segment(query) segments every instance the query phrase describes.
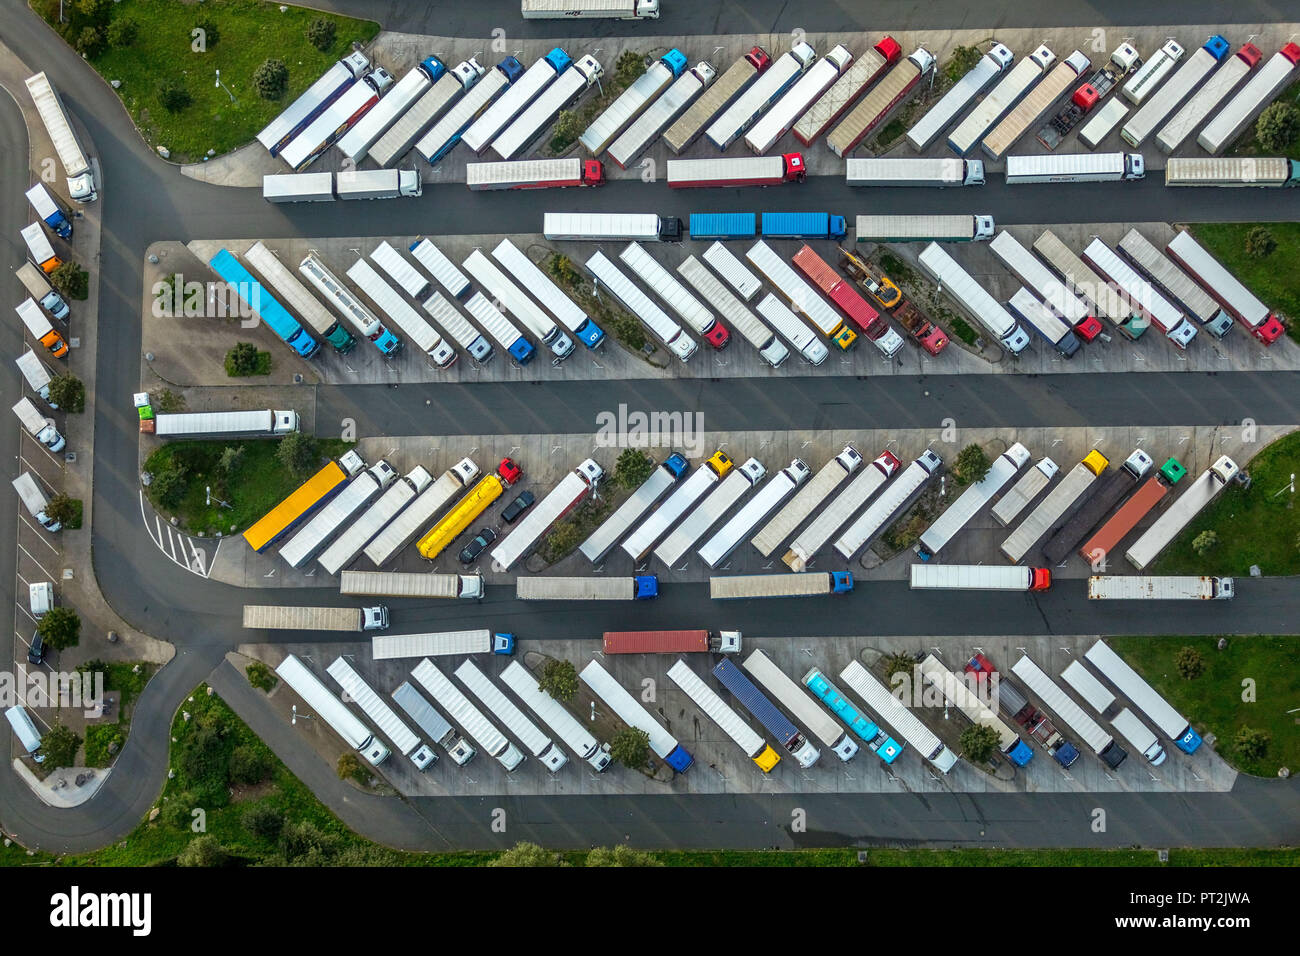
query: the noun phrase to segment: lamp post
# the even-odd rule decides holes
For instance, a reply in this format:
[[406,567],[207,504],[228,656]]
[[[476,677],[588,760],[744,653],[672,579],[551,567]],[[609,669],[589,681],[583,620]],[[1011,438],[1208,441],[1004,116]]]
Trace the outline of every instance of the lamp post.
[[236,102],[236,99],[232,91],[228,88],[224,86],[220,79],[220,69],[215,69],[216,77],[215,86],[218,88],[224,89],[228,94],[232,103]]

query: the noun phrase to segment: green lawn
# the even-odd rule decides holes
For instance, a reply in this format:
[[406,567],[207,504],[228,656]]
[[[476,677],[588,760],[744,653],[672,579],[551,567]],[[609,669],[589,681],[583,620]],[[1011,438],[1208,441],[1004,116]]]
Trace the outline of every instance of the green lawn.
[[[1300,705],[1300,638],[1279,636],[1229,636],[1225,650],[1217,650],[1218,637],[1115,637],[1109,643],[1203,734],[1212,733],[1218,737],[1216,751],[1228,762],[1243,772],[1269,777],[1275,776],[1279,767],[1300,768],[1300,734],[1297,727],[1297,715],[1285,712]],[[1266,731],[1273,737],[1267,752],[1258,760],[1246,760],[1236,752],[1233,740],[1238,729],[1243,726]],[[1183,679],[1174,666],[1175,654],[1186,645],[1199,650],[1205,663],[1204,673],[1192,680]],[[1254,702],[1242,701],[1244,681],[1254,681]]]
[[[350,51],[353,40],[368,44],[378,33],[380,25],[293,6],[281,14],[279,4],[247,0],[209,0],[201,4],[168,0],[89,0],[102,12],[89,18],[83,10],[87,1],[62,3],[67,20],[61,32],[74,46],[83,29],[96,23],[130,17],[140,25],[138,37],[130,47],[107,48],[89,61],[105,79],[122,81],[117,92],[149,145],[167,147],[175,161],[199,161],[211,148],[218,156],[252,139],[265,125],[314,82],[333,61]],[[282,59],[289,68],[289,92],[279,101],[264,100],[252,89],[251,76],[258,65],[270,57]],[[320,16],[338,24],[334,47],[323,53],[307,42],[304,34],[307,24]],[[189,106],[173,114],[161,107],[158,87],[168,80],[182,83],[193,99]],[[205,19],[218,27],[218,39],[203,52],[194,52],[191,31]],[[58,30],[59,0],[32,0],[35,11]],[[226,89],[216,87],[217,70]]]
[[[1153,567],[1153,572],[1160,574],[1198,574],[1247,575],[1251,565],[1258,565],[1265,575],[1300,575],[1300,508],[1288,488],[1292,474],[1300,473],[1300,431],[1282,438],[1260,451],[1249,463],[1237,461],[1251,473],[1252,485],[1246,490],[1234,483],[1203,511],[1165,551]],[[1215,530],[1219,543],[1202,558],[1192,550],[1192,541],[1203,530]],[[1189,473],[1179,484],[1186,486],[1198,476]],[[1182,494],[1176,486],[1173,493]]]
[[[1277,222],[1273,223],[1205,223],[1188,227],[1198,241],[1288,325],[1288,336],[1300,343],[1300,264],[1300,222]],[[1264,259],[1253,258],[1245,254],[1245,238],[1250,229],[1263,225],[1275,238],[1278,246],[1273,253]],[[1244,329],[1238,329],[1232,334],[1241,335]]]

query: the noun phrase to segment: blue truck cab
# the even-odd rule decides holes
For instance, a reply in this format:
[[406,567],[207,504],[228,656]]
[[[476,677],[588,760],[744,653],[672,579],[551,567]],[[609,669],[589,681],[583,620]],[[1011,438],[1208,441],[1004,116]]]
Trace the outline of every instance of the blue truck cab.
[[63,239],[70,239],[73,232],[72,223],[60,205],[43,183],[38,182],[25,192],[28,200],[45,225]]
[[384,356],[393,356],[402,349],[404,345],[403,341],[399,338],[385,326],[381,325],[371,340]]
[[1202,742],[1201,736],[1189,725],[1181,736],[1174,742],[1177,747],[1184,752],[1189,754],[1193,753],[1198,749]]
[[492,653],[498,655],[512,655],[515,647],[515,634],[507,632],[494,632],[492,639]]
[[851,572],[847,571],[830,572],[831,582],[831,593],[836,594],[842,594],[852,592],[854,588],[854,580]]
[[755,238],[757,232],[757,216],[753,213],[691,213],[689,219],[690,239],[695,240],[721,240]]
[[651,600],[658,597],[658,579],[656,575],[638,575],[633,577],[635,588],[634,600]]
[[505,58],[495,67],[505,75],[509,84],[513,84],[523,75],[524,67],[516,57],[512,55]]
[[551,65],[557,75],[563,73],[573,62],[570,56],[560,47],[555,47],[544,58],[547,63]]
[[1017,741],[1010,751],[1004,752],[1006,757],[1015,765],[1019,767],[1024,767],[1029,763],[1033,756],[1033,749],[1024,741],[1018,738]]
[[905,748],[867,717],[814,667],[804,675],[803,684],[834,714],[847,724],[850,730],[866,743],[868,747],[880,757],[885,764],[892,764]]
[[777,239],[844,239],[847,234],[847,225],[845,217],[826,213],[816,213],[810,212],[790,213],[764,212],[761,216],[761,232],[763,237]]
[[688,65],[687,57],[677,48],[672,48],[661,58],[661,62],[669,68],[675,78],[679,78],[686,69]]
[[420,67],[428,76],[431,81],[435,82],[441,78],[447,71],[446,66],[435,56],[431,55],[420,62]]
[[604,331],[590,319],[587,320],[571,333],[585,346],[590,349],[594,349],[601,345],[605,337]]
[[1228,41],[1221,35],[1216,34],[1211,36],[1207,42],[1202,47],[1213,56],[1216,61],[1222,61],[1229,52],[1231,47]]
[[508,349],[509,354],[522,366],[528,364],[534,356],[535,352],[535,347],[521,335]]
[[694,758],[687,750],[678,744],[664,759],[668,766],[676,772],[683,773],[687,771],[694,763]]
[[663,463],[663,467],[670,471],[673,475],[675,479],[679,480],[685,474],[689,467],[689,463],[685,457],[678,453],[672,453]]

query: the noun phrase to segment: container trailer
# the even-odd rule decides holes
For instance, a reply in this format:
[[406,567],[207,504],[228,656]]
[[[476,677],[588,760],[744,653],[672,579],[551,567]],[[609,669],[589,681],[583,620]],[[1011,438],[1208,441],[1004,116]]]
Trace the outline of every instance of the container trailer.
[[[57,319],[66,321],[70,313],[68,305],[59,293],[55,291],[41,270],[30,262],[25,262],[16,271],[17,276],[34,301]],[[34,334],[39,339],[43,339],[43,334]]]
[[275,437],[299,430],[299,418],[296,411],[286,410],[258,409],[253,410],[222,412],[178,413],[157,413],[154,419],[155,424],[154,433],[161,437],[223,436],[228,437]]
[[1095,491],[1097,479],[1102,475],[1109,463],[1106,457],[1094,449],[1087,454],[1082,461],[1063,477],[1000,546],[1000,553],[1013,564],[1018,564],[1047,535],[1064,525]]
[[1105,570],[1108,554],[1112,552],[1124,537],[1154,508],[1185,474],[1185,470],[1175,458],[1169,458],[1156,475],[1147,479],[1098,531],[1081,546],[1078,553],[1097,573]]
[[1001,526],[1006,527],[1032,503],[1058,472],[1059,468],[1051,458],[1044,457],[1032,468],[1026,471],[1016,483],[993,507],[992,514]]
[[700,709],[707,716],[765,773],[770,772],[780,760],[779,755],[711,688],[707,686],[680,657],[667,671],[667,675]]
[[840,485],[862,465],[863,458],[852,445],[846,445],[842,451],[823,466],[767,524],[751,539],[751,543],[764,558],[768,558]]
[[545,212],[544,217],[543,235],[550,240],[591,241],[648,241],[677,242],[681,240],[682,224],[679,218],[663,217],[652,214],[592,213],[561,213]]
[[311,358],[321,346],[284,307],[276,298],[269,293],[228,250],[223,248],[209,262],[209,266],[225,284],[225,289],[216,289],[212,293],[217,303],[222,303],[224,294],[224,308],[228,311],[238,307],[231,297],[232,293],[244,304],[239,310],[244,317],[250,315],[258,318],[279,338],[302,358]]
[[920,537],[915,549],[921,560],[927,562],[933,560],[980,511],[1014,479],[1017,474],[1032,458],[1024,444],[1016,442],[994,459],[984,478],[968,486],[961,494],[930,526]]
[[534,63],[511,83],[471,124],[461,136],[461,140],[475,155],[481,155],[498,135],[531,103],[553,83],[571,64],[572,60],[562,48],[556,47]]
[[594,460],[587,458],[569,473],[541,500],[534,505],[515,526],[513,531],[491,551],[492,560],[504,570],[508,570],[527,554],[550,529],[593,491],[604,476],[604,471]]
[[895,740],[832,684],[818,668],[813,667],[802,677],[802,683],[829,710],[849,727],[850,731],[865,743],[887,766],[892,764],[902,752],[904,745]]
[[717,149],[724,151],[747,131],[772,104],[796,83],[799,78],[812,64],[816,57],[813,47],[800,39],[795,42],[791,50],[776,59],[707,127],[706,136]]
[[493,356],[493,348],[486,338],[463,317],[458,310],[439,293],[435,292],[420,304],[423,309],[452,340],[461,345],[475,362],[484,363]]
[[381,567],[408,544],[420,529],[456,497],[465,486],[478,477],[480,468],[467,456],[442,473],[432,485],[422,492],[364,547],[364,553],[376,567]]
[[918,158],[903,157],[899,158],[851,158],[846,161],[846,184],[852,186],[933,186],[937,187],[983,185],[985,181],[983,161],[957,158]]
[[523,19],[655,19],[659,17],[659,0],[521,0],[521,15]]
[[54,328],[47,317],[30,297],[16,305],[15,310],[29,333],[49,351],[55,358],[62,358],[67,355],[68,347],[65,341]]
[[840,676],[850,690],[858,694],[876,714],[895,729],[907,744],[911,746],[940,773],[948,774],[959,758],[897,698],[857,660],[853,660],[841,671]]
[[[23,397],[11,408],[28,434],[39,443],[45,446],[52,452],[62,451],[66,446],[66,439],[58,430],[53,419],[42,413],[29,398]],[[210,419],[219,418],[238,413],[218,413],[220,414],[204,416]],[[168,416],[169,420],[175,416]]]
[[910,586],[913,590],[920,589],[1030,592],[1048,590],[1051,584],[1051,571],[1047,568],[970,565],[914,564],[910,566]]
[[918,495],[923,487],[942,465],[942,459],[929,448],[912,462],[842,534],[835,546],[840,555],[847,560],[872,541],[896,515],[901,514]]
[[366,156],[371,146],[401,118],[446,70],[437,58],[432,56],[425,59],[407,72],[353,128],[339,140],[338,145],[343,155],[354,165],[361,162]]
[[996,229],[993,217],[986,215],[858,215],[855,220],[856,242],[890,243],[895,242],[955,242],[987,240],[994,236]]
[[1007,185],[1035,183],[1130,181],[1145,178],[1145,166],[1141,153],[1070,153],[1039,155],[1015,155],[1006,157],[1006,181]]
[[477,707],[430,661],[425,658],[412,671],[412,675],[429,693],[437,704],[446,710],[450,717],[478,746],[483,752],[496,759],[507,772],[512,772],[525,762],[525,757]]
[[1207,158],[1178,157],[1167,160],[1165,175],[1165,186],[1264,187],[1292,187],[1300,183],[1300,161],[1279,157],[1211,157]]
[[1030,344],[1028,334],[1021,328],[1003,306],[977,282],[937,243],[931,242],[920,255],[919,262],[924,272],[932,278],[951,299],[1013,355],[1019,355]]
[[416,170],[376,169],[372,170],[342,170],[334,175],[334,193],[339,200],[370,200],[406,197],[419,197],[422,193],[420,174]]
[[336,461],[329,462],[242,533],[246,543],[254,552],[261,552],[290,531],[345,487],[348,480],[366,468],[364,460],[354,451],[348,451]]
[[1071,327],[1077,327],[1091,319],[1095,322],[1088,305],[1072,292],[1069,287],[1008,232],[1002,231],[991,242],[989,248],[1009,271],[1052,309],[1054,313],[1067,321]]
[[[430,69],[433,83],[375,144],[370,148],[369,155],[380,167],[389,167],[401,160],[430,128],[466,91],[470,90],[487,71],[472,57],[449,70]],[[436,66],[443,66],[435,60]]]
[[794,127],[795,138],[805,146],[810,145],[828,131],[832,125],[840,119],[864,91],[879,79],[890,65],[897,61],[902,49],[894,38],[886,36],[871,49],[855,60],[811,106]]
[[508,238],[502,240],[491,253],[509,273],[511,277],[529,291],[575,338],[591,350],[603,344],[605,332],[590,319],[576,303],[567,295],[523,252]]
[[785,260],[779,256],[764,242],[760,240],[746,252],[746,257],[757,269],[781,294],[784,300],[805,317],[840,349],[846,351],[857,340],[857,332],[850,328],[841,316],[805,282]]
[[57,155],[67,180],[68,195],[75,202],[84,204],[96,201],[98,194],[94,171],[73,131],[63,102],[44,71],[25,79],[25,84]]
[[678,49],[672,48],[648,67],[645,72],[628,86],[580,135],[579,142],[593,157],[598,156],[634,121],[687,69],[687,57]]
[[918,152],[924,151],[992,82],[1011,66],[1015,55],[1002,43],[994,43],[973,68],[963,75],[944,95],[907,133],[907,138],[912,147]]
[[15,363],[27,384],[33,391],[52,408],[57,409],[58,405],[50,401],[50,392],[49,385],[52,380],[52,376],[35,352],[29,348],[16,359]]
[[1195,279],[1209,294],[1250,331],[1255,338],[1265,345],[1270,345],[1286,333],[1285,326],[1264,304],[1185,231],[1181,231],[1166,245],[1166,251],[1172,259]]
[[344,490],[334,497],[300,530],[280,549],[280,557],[294,568],[301,567],[323,549],[346,522],[397,479],[397,473],[387,461],[381,459],[374,465],[355,477]]
[[658,597],[658,578],[653,575],[639,575],[631,577],[604,576],[592,577],[519,577],[516,582],[518,600],[586,600],[609,601],[650,600]]
[[407,572],[376,572],[351,570],[342,572],[340,593],[344,595],[447,599],[481,599],[484,594],[483,580],[480,575],[448,574],[432,572],[411,573]]
[[[673,159],[667,160],[667,182],[670,188],[761,186],[775,185],[787,182],[802,182],[806,174],[804,158],[801,153],[794,152],[778,156],[736,157],[724,157],[688,160]],[[693,238],[704,238],[695,231],[693,214],[691,234]]]
[[394,635],[377,635],[372,638],[372,656],[375,661],[421,657],[444,656],[457,656],[475,654],[492,654],[506,656],[513,654],[516,636],[509,633],[496,633],[487,629]]
[[38,182],[26,191],[26,196],[30,204],[46,227],[64,239],[70,239],[73,232],[72,222],[43,183]]
[[313,329],[315,333],[333,347],[338,354],[347,354],[355,347],[356,339],[302,284],[298,278],[259,240],[246,250],[243,257],[260,274],[267,285],[282,298],[292,312]]
[[1041,46],[1014,65],[979,103],[953,130],[947,138],[947,146],[960,157],[969,154],[992,128],[1012,109],[1055,63],[1057,57],[1045,44]]
[[1132,147],[1137,148],[1160,127],[1166,118],[1214,71],[1230,50],[1229,42],[1217,33],[1194,52],[1172,76],[1151,95],[1121,129],[1121,138]]
[[346,699],[357,704],[366,715],[395,746],[400,753],[409,757],[419,770],[424,770],[437,759],[434,753],[397,715],[371,686],[358,674],[346,658],[339,656],[325,670],[341,687]]
[[810,476],[811,471],[803,460],[796,458],[770,480],[730,519],[699,550],[699,555],[711,569],[715,568],[727,558],[747,535]]
[[580,672],[579,677],[611,710],[623,723],[648,735],[650,750],[671,769],[678,773],[685,773],[693,765],[694,759],[665,728],[650,715],[642,705],[594,659]]
[[602,285],[657,338],[674,355],[684,363],[695,353],[697,346],[694,340],[601,252],[597,251],[586,262],[586,267],[592,274],[598,285]]
[[760,47],[755,46],[746,54],[733,63],[669,128],[664,135],[664,140],[674,154],[679,154],[696,141],[713,118],[728,108],[771,64],[770,56]]
[[401,349],[403,343],[394,334],[387,330],[376,315],[367,307],[312,253],[299,262],[298,270],[336,312],[344,318],[356,335],[369,341],[385,355],[390,355]]
[[1085,652],[1085,658],[1141,711],[1182,751],[1189,754],[1195,753],[1203,739],[1179,713],[1104,641],[1099,640]]
[[1017,725],[1023,727],[1029,735],[1040,742],[1051,756],[1063,767],[1067,769],[1077,761],[1080,752],[1055,728],[1048,716],[1036,707],[1030,704],[1021,689],[1008,678],[998,673],[983,654],[975,654],[964,667],[964,672],[973,676],[976,682],[974,692],[986,700],[997,699],[997,710]]
[[550,773],[557,773],[568,761],[567,755],[490,680],[471,660],[467,659],[456,668],[454,675],[524,746]]
[[[844,526],[886,483],[900,469],[900,462],[891,452],[884,451],[847,484],[825,508],[792,541],[782,560],[792,571],[802,572],[808,569],[818,553],[840,528]],[[847,533],[837,544],[855,541],[854,537]]]
[[319,173],[301,173],[267,174],[263,176],[263,199],[272,203],[308,202],[334,201],[336,197],[334,191],[334,174],[327,172]]
[[413,256],[451,297],[456,300],[464,300],[471,292],[472,287],[468,279],[458,267],[427,238],[422,238],[412,243],[409,249]]
[[581,57],[571,65],[533,101],[493,140],[491,149],[503,160],[510,160],[525,153],[530,146],[551,124],[560,112],[570,106],[593,84],[603,76],[603,66],[590,54]]
[[[513,83],[525,75],[524,66],[513,56],[507,56],[498,64],[489,70],[442,115],[427,133],[415,143],[414,150],[432,165],[436,165],[459,144],[474,122],[479,119]],[[550,69],[548,64],[542,70]]]
[[1080,141],[1090,149],[1095,149],[1131,111],[1121,97],[1113,97],[1107,101],[1081,129],[1079,135]]
[[576,186],[602,186],[605,181],[600,161],[571,157],[559,159],[537,159],[500,162],[468,163],[466,169],[466,182],[469,189],[477,191],[508,189],[561,188]]
[[1025,767],[1033,757],[1033,749],[1008,725],[961,679],[945,666],[932,654],[927,654],[920,662],[917,668],[923,680],[934,686],[949,704],[957,708],[974,724],[992,729],[998,735],[998,750],[1016,766]]
[[[336,574],[357,557],[365,546],[415,498],[432,484],[433,480],[426,469],[418,465],[403,477],[397,480],[320,555],[318,562],[328,575]],[[480,586],[478,594],[473,596],[482,597]]]
[[1253,43],[1245,43],[1233,56],[1229,58],[1206,80],[1204,84],[1157,134],[1156,143],[1166,154],[1174,152],[1192,131],[1214,113],[1215,109],[1238,85],[1262,59],[1262,53]]
[[1229,577],[1198,576],[1165,576],[1099,575],[1090,577],[1088,581],[1088,599],[1093,600],[1231,600],[1235,594],[1234,579]]
[[657,466],[650,475],[580,546],[579,550],[591,562],[600,563],[625,534],[651,510],[657,502],[679,481],[689,468],[689,463],[681,454],[673,453]]
[[795,575],[783,574],[762,574],[710,577],[710,597],[714,600],[742,600],[774,598],[820,596],[849,593],[853,591],[853,577],[849,571],[814,572]]
[[1043,117],[1066,92],[1091,67],[1091,60],[1077,48],[1064,60],[1056,64],[984,138],[981,145],[984,152],[995,161],[1004,157],[1009,149]]
[[27,248],[30,259],[40,270],[48,276],[63,264],[63,260],[57,255],[39,223],[32,223],[20,230],[21,235]]
[[1199,330],[1181,312],[1103,242],[1095,238],[1082,252],[1083,259],[1110,279],[1124,295],[1132,307],[1138,310],[1139,317],[1158,328],[1177,347],[1185,351]]
[[1135,106],[1140,106],[1174,69],[1185,53],[1184,46],[1171,39],[1166,42],[1155,54],[1143,64],[1121,89],[1122,95]]
[[1239,91],[1209,122],[1197,137],[1198,144],[1212,155],[1216,155],[1229,145],[1255,116],[1266,107],[1290,81],[1300,57],[1300,46],[1289,41],[1281,50],[1261,66]]
[[1064,358],[1072,358],[1080,350],[1080,344],[1069,324],[1062,321],[1053,310],[1022,286],[1017,291],[1007,303],[1009,310],[1036,332]]
[[404,681],[390,694],[396,703],[428,738],[443,748],[457,765],[465,766],[476,752],[475,748],[453,728],[451,724],[419,693],[409,681]]
[[671,569],[679,560],[684,559],[693,546],[727,514],[751,489],[762,481],[766,474],[765,468],[753,457],[732,470],[668,535],[653,551],[655,556]]
[[1195,480],[1126,552],[1126,559],[1140,571],[1154,561],[1169,543],[1237,476],[1239,469],[1235,462],[1225,454]]
[[379,94],[366,77],[356,81],[335,100],[326,107],[318,117],[280,151],[279,156],[294,172],[302,172],[323,154],[379,101]]
[[662,265],[636,242],[631,242],[620,254],[620,259],[647,286],[687,325],[704,338],[714,349],[721,350],[730,343],[730,335],[725,326]]
[[827,714],[825,709],[816,705],[802,687],[775,664],[760,648],[752,651],[742,663],[744,670],[804,725],[844,763],[859,753],[859,746],[836,720]]
[[[425,354],[432,365],[438,368],[448,368],[458,359],[454,348],[411,306],[400,295],[365,259],[359,259],[347,269],[347,276],[411,341],[419,351]],[[397,338],[389,332],[388,337]]]
[[558,361],[567,357],[575,350],[573,341],[553,318],[536,304],[517,284],[514,280],[494,264],[481,250],[476,249],[461,263],[465,269],[491,298],[496,307],[510,314],[550,349]]
[[1121,708],[1116,712],[1115,695],[1108,689],[1080,661],[1074,660],[1061,673],[1061,678],[1101,716],[1109,720],[1115,729],[1137,752],[1141,753],[1153,765],[1160,765],[1166,760],[1166,754],[1155,735],[1127,708]]
[[713,675],[777,740],[801,768],[808,769],[820,758],[820,751],[804,737],[795,725],[771,701],[733,661],[725,658],[713,668]]
[[464,304],[466,311],[472,315],[495,342],[510,355],[512,360],[520,366],[528,364],[535,355],[535,347],[493,303],[481,293],[475,292]]
[[517,661],[512,661],[500,675],[500,680],[508,687],[581,759],[597,772],[605,772],[612,762],[607,745],[603,746],[573,715],[563,704],[541,689],[535,677]]
[[760,215],[760,233],[764,238],[775,239],[843,239],[847,234],[847,225],[845,217],[826,213],[798,212],[799,213],[765,212]]
[[847,158],[908,96],[925,76],[935,68],[935,57],[923,47],[918,47],[910,56],[894,64],[827,136],[826,141],[828,148],[838,157]]
[[355,51],[331,65],[325,73],[257,135],[258,142],[274,157],[340,96],[370,69],[370,61],[359,51]]
[[1131,229],[1117,245],[1117,251],[1144,274],[1158,284],[1172,299],[1175,305],[1191,316],[1210,334],[1222,340],[1234,326],[1234,319],[1189,276],[1135,229]]
[[276,668],[276,674],[303,700],[314,716],[318,717],[331,727],[348,745],[359,752],[373,766],[379,766],[390,756],[391,750],[358,718],[293,654],[289,654]]
[[753,126],[745,135],[745,144],[757,155],[762,156],[777,143],[830,87],[853,62],[853,55],[843,45],[836,45],[801,76],[794,84]]
[[1115,769],[1127,758],[1127,752],[1071,699],[1041,668],[1026,656],[1022,655],[1012,668],[1012,672],[1055,714],[1088,745],[1109,769]]
[[242,626],[248,629],[271,630],[297,630],[343,632],[357,632],[386,629],[389,623],[388,610],[385,606],[361,607],[317,607],[266,605],[243,605]]
[[816,336],[814,332],[796,316],[791,310],[772,294],[768,294],[757,306],[759,314],[811,364],[817,366],[823,363],[828,355],[828,348]]
[[46,530],[52,533],[62,530],[62,524],[50,518],[46,513],[50,503],[50,499],[30,472],[25,471],[15,479],[11,483],[28,513]]
[[700,94],[710,86],[716,77],[716,72],[709,62],[701,60],[691,69],[681,74],[666,91],[651,104],[609,147],[607,156],[623,169],[627,169]]
[[604,654],[720,653],[725,654],[735,654],[740,652],[743,640],[742,632],[736,631],[677,630],[673,631],[626,631],[604,632],[602,648]]
[[1045,230],[1033,244],[1033,249],[1064,281],[1067,288],[1093,307],[1093,315],[1104,317],[1129,339],[1138,339],[1145,330],[1146,323],[1138,320],[1138,312],[1122,295],[1073,252],[1051,230]]
[[[689,257],[678,266],[678,272],[731,323],[732,328],[753,345],[765,361],[774,368],[779,367],[789,357],[789,350],[776,336],[774,332],[760,320],[693,256]],[[752,279],[752,275],[741,266],[741,270]],[[728,251],[727,256],[735,260]]]

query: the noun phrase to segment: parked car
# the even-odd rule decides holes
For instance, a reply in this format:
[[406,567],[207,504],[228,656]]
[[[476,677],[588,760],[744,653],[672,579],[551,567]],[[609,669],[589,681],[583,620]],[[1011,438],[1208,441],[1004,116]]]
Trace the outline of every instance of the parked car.
[[508,524],[512,524],[519,519],[522,515],[535,501],[535,496],[530,491],[523,491],[501,513],[502,520]]
[[462,564],[468,565],[474,562],[490,544],[494,542],[499,535],[490,527],[483,527],[478,533],[460,552],[459,559]]
[[39,665],[43,662],[44,654],[44,646],[42,636],[37,629],[33,634],[29,647],[27,655],[28,662],[33,665]]

